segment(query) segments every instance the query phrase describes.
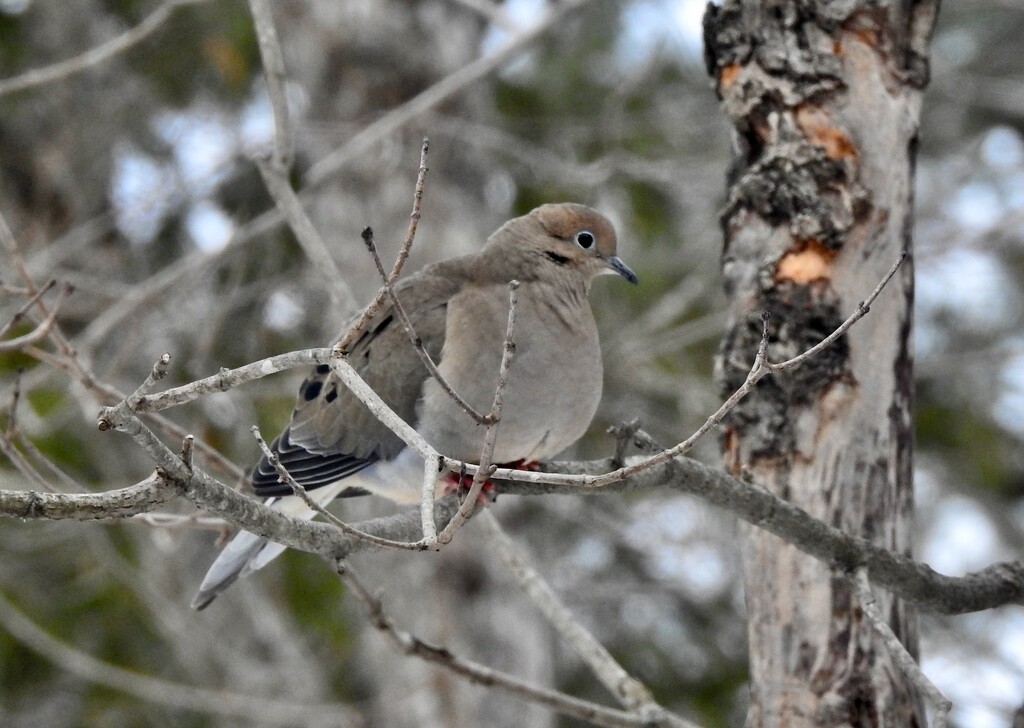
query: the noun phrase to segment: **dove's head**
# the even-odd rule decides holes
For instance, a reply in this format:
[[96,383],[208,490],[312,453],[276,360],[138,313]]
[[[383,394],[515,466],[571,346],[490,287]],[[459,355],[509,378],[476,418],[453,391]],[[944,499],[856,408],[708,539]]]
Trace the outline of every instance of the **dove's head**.
[[509,221],[491,236],[486,248],[503,254],[523,268],[521,276],[560,277],[570,273],[578,274],[587,282],[597,275],[614,273],[635,284],[638,276],[617,256],[617,240],[615,230],[611,222],[599,212],[583,205],[573,203],[543,204],[526,215]]

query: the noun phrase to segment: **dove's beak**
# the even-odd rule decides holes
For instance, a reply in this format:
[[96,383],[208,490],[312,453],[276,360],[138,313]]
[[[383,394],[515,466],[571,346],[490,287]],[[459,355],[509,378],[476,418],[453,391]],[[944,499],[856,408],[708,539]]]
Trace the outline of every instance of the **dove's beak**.
[[632,284],[638,284],[638,277],[634,272],[622,259],[617,256],[609,256],[605,261],[611,272],[616,273]]

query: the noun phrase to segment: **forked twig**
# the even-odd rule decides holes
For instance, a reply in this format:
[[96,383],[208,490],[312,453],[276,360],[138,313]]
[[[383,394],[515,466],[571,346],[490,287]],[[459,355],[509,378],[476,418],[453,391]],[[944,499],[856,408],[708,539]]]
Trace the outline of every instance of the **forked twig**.
[[367,226],[362,233],[363,240],[383,281],[383,285],[393,309],[417,354],[431,376],[451,399],[478,424],[488,424],[488,416],[481,414],[448,383],[423,345],[422,340],[417,334],[389,279],[376,248],[372,229]]
[[414,200],[406,235],[392,268],[391,272],[387,275],[385,285],[380,288],[374,298],[361,315],[334,347],[334,352],[339,356],[346,356],[354,344],[364,333],[370,321],[379,310],[388,296],[387,285],[393,285],[397,280],[410,252],[421,215],[420,211],[427,170],[426,161],[429,148],[429,140],[424,137],[421,149],[420,160],[414,192]]
[[130,395],[125,400],[128,408],[134,411],[135,408],[153,388],[157,382],[166,376],[171,358],[170,353],[164,353],[154,364],[150,373],[141,385]]
[[[61,286],[58,296],[51,309],[44,319],[30,332],[16,338],[0,342],[0,352],[17,351],[41,341],[49,336],[56,322],[57,316],[67,296],[71,293],[72,287],[66,284]],[[35,305],[42,305],[41,300],[42,291],[34,295],[26,305],[26,308]],[[16,314],[11,323],[18,319],[19,314]]]

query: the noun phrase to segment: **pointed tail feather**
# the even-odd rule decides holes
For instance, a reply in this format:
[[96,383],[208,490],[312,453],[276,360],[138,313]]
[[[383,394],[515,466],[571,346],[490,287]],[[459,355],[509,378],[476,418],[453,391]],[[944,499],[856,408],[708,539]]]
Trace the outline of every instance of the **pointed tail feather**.
[[[210,567],[201,584],[191,604],[194,609],[202,610],[238,579],[264,567],[285,550],[285,546],[245,531],[239,531],[224,548]],[[265,503],[285,514],[310,521],[317,513],[296,496],[270,497]],[[341,481],[309,492],[310,497],[321,506],[325,506],[347,488]]]
[[266,546],[273,545],[266,539],[242,530],[225,547],[208,570],[191,604],[193,609],[202,610],[212,602],[217,596],[231,585],[243,572],[249,573],[248,565]]

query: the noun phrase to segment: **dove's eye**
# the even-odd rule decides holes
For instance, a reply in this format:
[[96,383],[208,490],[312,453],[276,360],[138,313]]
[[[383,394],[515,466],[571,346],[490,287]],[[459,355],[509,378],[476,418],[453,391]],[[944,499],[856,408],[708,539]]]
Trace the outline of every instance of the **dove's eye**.
[[582,249],[589,249],[594,245],[595,237],[591,232],[584,230],[583,231],[577,232],[575,236],[575,241]]

